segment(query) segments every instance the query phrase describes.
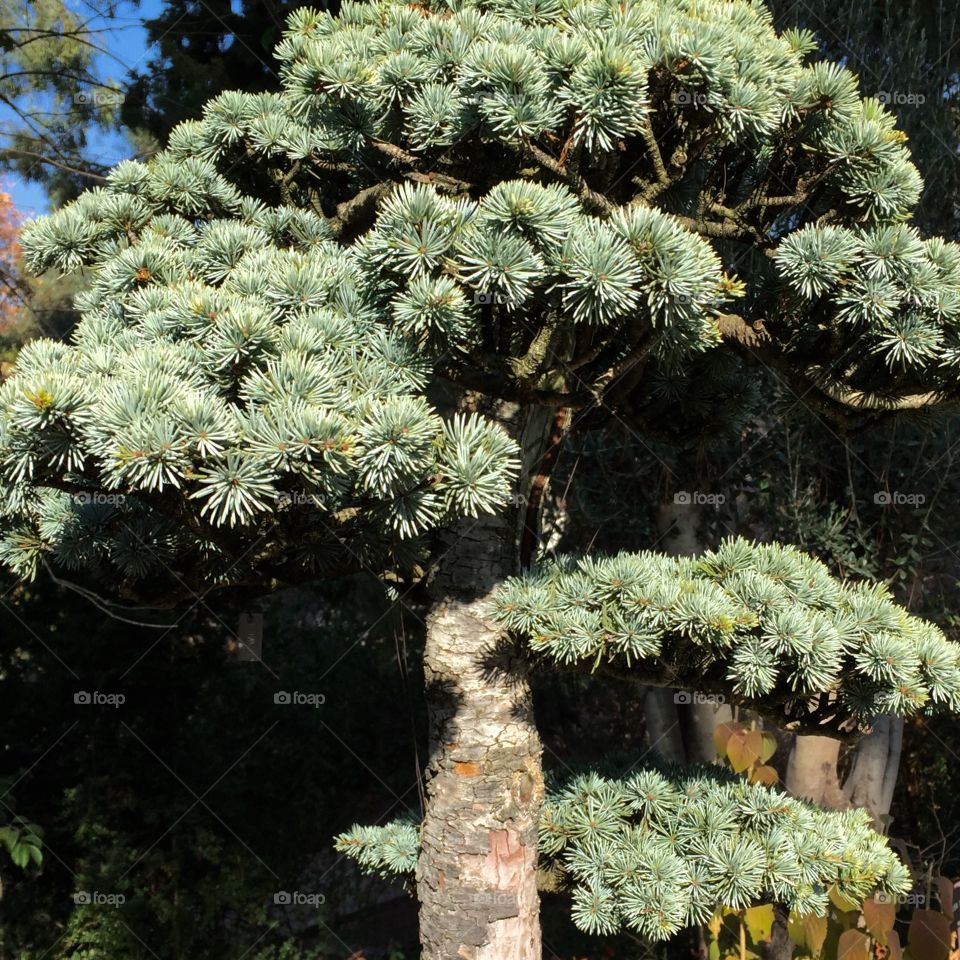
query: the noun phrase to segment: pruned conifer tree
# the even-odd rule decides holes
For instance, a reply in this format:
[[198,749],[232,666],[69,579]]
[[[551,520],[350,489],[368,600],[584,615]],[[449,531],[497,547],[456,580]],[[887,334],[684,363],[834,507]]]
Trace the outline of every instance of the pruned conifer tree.
[[83,270],[89,280],[72,342],[32,341],[0,392],[1,559],[23,578],[51,569],[127,606],[172,604],[215,590],[260,591],[372,569],[398,591],[420,584],[431,601],[424,657],[432,741],[424,822],[357,829],[337,842],[371,869],[415,874],[424,959],[539,960],[537,866],[572,893],[573,921],[600,936],[625,927],[656,940],[703,919],[713,907],[768,900],[822,912],[830,886],[852,897],[907,889],[909,874],[862,814],[819,811],[767,788],[709,771],[643,768],[624,780],[592,774],[545,786],[529,684],[531,669],[611,670],[650,683],[724,693],[784,726],[852,737],[876,716],[960,707],[960,647],[892,602],[882,586],[837,582],[820,563],[785,546],[732,541],[694,560],[647,553],[544,559],[537,551],[538,514],[552,461],[565,433],[608,415],[635,417],[664,406],[628,402],[645,383],[689,369],[709,351],[736,350],[781,372],[807,401],[840,424],[956,400],[960,387],[960,249],[909,226],[922,183],[890,113],[838,64],[806,61],[815,45],[805,32],[777,33],[761,0],[505,0],[347,3],[337,16],[298,9],[277,49],[283,87],[272,94],[221,94],[150,163],[120,163],[102,186],[23,232],[31,269]]

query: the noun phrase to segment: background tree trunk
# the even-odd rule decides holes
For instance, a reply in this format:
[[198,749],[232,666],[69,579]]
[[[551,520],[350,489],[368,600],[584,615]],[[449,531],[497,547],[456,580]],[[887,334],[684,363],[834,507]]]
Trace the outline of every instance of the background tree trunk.
[[425,659],[431,754],[417,880],[423,960],[542,960],[536,871],[538,826],[543,794],[540,742],[534,719],[531,693],[523,659],[505,645],[501,631],[488,619],[490,596],[504,578],[518,571],[521,526],[527,521],[526,496],[545,451],[550,431],[549,412],[502,409],[500,418],[523,447],[522,467],[513,511],[464,523],[448,537],[428,588],[433,605],[427,620]]
[[848,774],[841,782],[839,772],[841,761],[841,743],[828,738],[813,736],[797,736],[794,741],[787,766],[786,787],[794,796],[810,799],[833,809],[863,807],[870,812],[878,829],[883,829],[890,810],[899,767],[903,728],[903,719],[884,715],[875,721],[870,732],[853,746]]
[[837,770],[841,745],[838,740],[812,735],[802,735],[795,738],[788,760],[785,781],[785,785],[789,793],[796,797],[806,799],[830,808],[841,809],[849,806],[839,782]]
[[873,725],[872,731],[857,744],[852,766],[843,786],[845,796],[853,806],[864,807],[871,813],[878,828],[885,828],[891,806],[899,768],[903,731],[903,717],[885,716],[877,719]]
[[[644,710],[648,741],[651,749],[666,759],[678,763],[697,763],[714,761],[716,753],[713,738],[715,725],[732,719],[732,711],[729,705],[692,702],[695,691],[682,691],[691,695],[687,702],[677,702],[675,690],[648,687],[644,701]],[[658,549],[671,556],[694,555],[704,549],[699,538],[700,509],[695,503],[662,502],[657,513]]]

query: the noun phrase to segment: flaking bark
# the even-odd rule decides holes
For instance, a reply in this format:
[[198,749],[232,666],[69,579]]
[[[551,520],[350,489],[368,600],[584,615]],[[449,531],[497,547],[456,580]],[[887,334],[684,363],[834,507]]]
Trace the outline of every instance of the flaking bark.
[[430,717],[431,757],[427,785],[428,799],[417,876],[423,960],[541,960],[541,947],[536,871],[538,827],[543,795],[540,740],[536,728],[525,662],[507,646],[501,630],[488,619],[490,594],[519,567],[520,526],[529,522],[526,509],[527,492],[543,458],[550,432],[550,411],[521,412],[509,405],[500,411],[500,420],[520,442],[523,454],[513,509],[501,516],[464,522],[449,537],[429,587],[433,605],[427,621],[425,669]]

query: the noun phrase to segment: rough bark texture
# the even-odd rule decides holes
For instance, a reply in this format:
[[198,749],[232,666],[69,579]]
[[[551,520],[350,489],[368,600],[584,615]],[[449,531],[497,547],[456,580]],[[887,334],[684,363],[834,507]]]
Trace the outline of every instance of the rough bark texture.
[[501,410],[501,419],[521,442],[524,454],[516,508],[502,516],[464,523],[450,536],[429,586],[433,606],[427,621],[425,665],[430,722],[431,756],[427,788],[428,798],[417,873],[422,960],[542,960],[536,870],[538,824],[543,795],[541,746],[534,720],[530,690],[522,660],[505,647],[500,630],[488,619],[490,595],[505,577],[517,571],[520,524],[527,520],[523,500],[543,455],[550,428],[549,418],[520,422],[521,411]]

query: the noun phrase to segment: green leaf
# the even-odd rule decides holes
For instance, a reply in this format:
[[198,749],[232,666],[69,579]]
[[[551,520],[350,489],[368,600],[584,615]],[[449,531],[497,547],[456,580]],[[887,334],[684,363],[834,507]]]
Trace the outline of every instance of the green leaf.
[[744,911],[744,922],[751,939],[754,944],[758,945],[762,942],[770,939],[774,921],[774,909],[771,903],[750,908]]

